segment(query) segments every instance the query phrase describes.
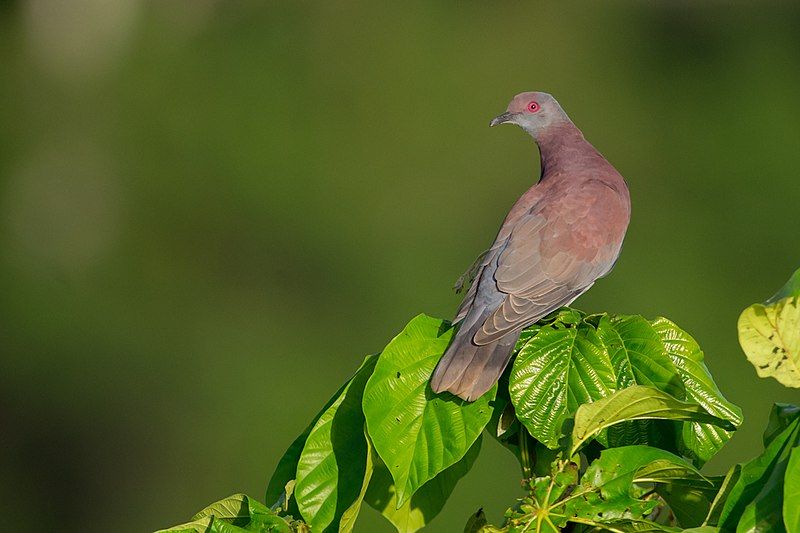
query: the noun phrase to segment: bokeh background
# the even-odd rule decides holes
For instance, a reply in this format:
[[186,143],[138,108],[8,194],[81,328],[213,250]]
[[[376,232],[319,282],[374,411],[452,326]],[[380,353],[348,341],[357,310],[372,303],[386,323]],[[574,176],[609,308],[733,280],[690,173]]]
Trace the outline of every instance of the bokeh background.
[[[722,391],[743,408],[747,422],[708,469],[712,474],[756,454],[771,402],[800,402],[800,392],[758,378],[738,347],[735,325],[740,310],[771,295],[800,263],[800,4],[793,2],[303,2],[195,0],[1,0],[0,19],[0,508],[5,530],[144,532],[184,521],[207,503],[239,491],[262,497],[268,477],[285,448],[368,353],[379,351],[414,314],[450,317],[459,301],[451,284],[488,244],[511,203],[538,177],[538,155],[530,139],[515,127],[487,128],[515,93],[534,89],[553,92],[591,141],[628,177],[634,216],[617,269],[576,303],[583,310],[667,316],[697,336]],[[488,440],[474,470],[463,481],[430,531],[459,531],[469,514],[482,505],[494,521],[519,494],[517,468],[512,457]],[[364,508],[359,531],[390,531],[375,511]]]

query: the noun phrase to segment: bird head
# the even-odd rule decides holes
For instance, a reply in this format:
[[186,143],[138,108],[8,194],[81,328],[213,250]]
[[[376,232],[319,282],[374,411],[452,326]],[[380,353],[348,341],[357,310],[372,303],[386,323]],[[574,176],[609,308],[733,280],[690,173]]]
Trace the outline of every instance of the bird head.
[[496,117],[490,122],[490,126],[508,123],[516,124],[535,137],[550,126],[557,123],[569,121],[568,117],[554,97],[547,93],[541,92],[525,92],[517,95],[512,99],[505,112]]

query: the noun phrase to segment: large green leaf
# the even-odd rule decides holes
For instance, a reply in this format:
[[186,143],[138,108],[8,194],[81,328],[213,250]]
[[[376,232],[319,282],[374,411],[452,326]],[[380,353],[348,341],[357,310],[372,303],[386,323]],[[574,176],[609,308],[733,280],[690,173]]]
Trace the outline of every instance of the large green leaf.
[[470,470],[480,451],[482,439],[479,437],[461,460],[443,471],[423,485],[411,498],[398,506],[397,490],[391,474],[379,457],[375,457],[375,470],[364,500],[371,506],[377,510],[392,523],[399,533],[414,533],[429,523],[441,510],[458,482]]
[[730,430],[735,429],[730,421],[713,416],[700,406],[694,403],[683,402],[656,388],[637,385],[620,390],[608,397],[589,404],[582,405],[576,412],[572,437],[571,455],[575,453],[586,441],[604,429],[621,422],[633,420],[662,419],[711,423]]
[[[614,368],[617,390],[637,384],[656,387],[680,399],[685,399],[685,392],[676,368],[665,351],[661,338],[649,322],[641,316],[633,315],[624,315],[612,317],[601,315],[595,320],[598,333],[608,352]],[[621,422],[596,437],[605,446],[621,446],[637,444],[646,444],[671,450],[678,451],[674,443],[676,429],[666,421],[642,420]]]
[[791,387],[800,387],[800,271],[799,269],[779,292],[763,304],[754,304],[745,309],[740,316],[738,323],[739,341],[748,359],[755,367],[759,377],[772,377],[784,385]]
[[288,448],[279,461],[269,481],[266,493],[265,501],[270,505],[277,504],[288,504],[288,502],[282,502],[286,485],[291,481],[296,479],[297,464],[306,441],[312,429],[320,417],[342,394],[349,381],[341,386],[331,398],[326,403],[306,428],[292,443]]
[[[742,421],[741,409],[725,399],[719,390],[704,363],[704,355],[698,344],[691,336],[668,319],[658,318],[652,322],[652,326],[659,336],[683,383],[685,390],[685,399],[697,403],[712,415],[728,420],[735,426],[739,426]],[[695,459],[701,464],[713,457],[731,436],[731,432],[715,425],[696,422],[683,422],[680,429],[679,448],[683,454]]]
[[557,449],[564,422],[573,416],[579,405],[605,397],[616,388],[611,362],[594,328],[586,323],[566,326],[559,321],[542,328],[525,344],[517,354],[510,377],[509,391],[518,418],[536,439],[552,449]]
[[464,457],[490,419],[492,412],[489,402],[495,397],[496,386],[474,402],[467,402],[448,393],[434,394],[427,382],[451,339],[453,332],[445,321],[421,315],[412,320],[401,333],[390,342],[381,354],[364,393],[363,407],[369,435],[378,454],[389,469],[397,487],[398,505],[402,505],[422,486],[438,474]]
[[[783,482],[793,447],[800,443],[800,416],[798,416],[776,435],[771,438],[767,447],[759,457],[741,465],[738,477],[728,493],[716,524],[724,529],[742,531],[761,531],[782,530],[782,512]],[[773,410],[780,409],[777,405]]]
[[299,459],[294,494],[299,510],[306,521],[316,531],[337,530],[342,514],[357,500],[367,473],[367,456],[369,451],[364,432],[364,418],[361,407],[364,388],[377,362],[377,356],[372,355],[367,358],[339,397],[322,413],[309,434]]
[[[509,391],[517,416],[535,438],[550,448],[555,448],[579,406],[605,397],[617,390],[636,385],[645,385],[659,389],[676,398],[700,405],[717,417],[727,419],[735,426],[741,423],[741,411],[721,395],[703,362],[704,356],[694,339],[667,319],[659,318],[651,323],[640,316],[584,315],[574,310],[564,309],[523,332],[509,379]],[[683,453],[701,464],[714,455],[731,434],[724,429],[705,423],[646,419],[622,421],[595,436],[605,446],[647,444]]]
[[646,319],[637,315],[621,315],[612,318],[602,317],[598,324],[598,334],[607,348],[617,381],[617,388],[622,388],[638,384],[657,388],[679,399],[684,399],[685,389],[673,361],[665,352],[662,340],[658,333]]
[[800,447],[794,447],[791,451],[785,474],[783,500],[783,517],[786,529],[789,533],[795,533],[800,532]]
[[194,516],[190,522],[157,532],[160,533],[164,532],[177,533],[231,533],[248,532],[271,533],[291,533],[291,529],[288,523],[262,504],[243,494],[236,494],[208,506]]

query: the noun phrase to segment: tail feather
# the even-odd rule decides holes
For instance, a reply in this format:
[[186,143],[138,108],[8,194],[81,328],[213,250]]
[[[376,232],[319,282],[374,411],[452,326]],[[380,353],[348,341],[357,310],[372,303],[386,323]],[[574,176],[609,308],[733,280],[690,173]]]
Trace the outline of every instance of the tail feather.
[[448,391],[468,401],[473,401],[488,391],[499,378],[506,366],[519,336],[519,332],[509,333],[495,342],[484,345],[476,345],[473,341],[475,333],[482,323],[482,320],[476,320],[470,324],[463,324],[437,366],[431,379],[431,387],[436,392]]

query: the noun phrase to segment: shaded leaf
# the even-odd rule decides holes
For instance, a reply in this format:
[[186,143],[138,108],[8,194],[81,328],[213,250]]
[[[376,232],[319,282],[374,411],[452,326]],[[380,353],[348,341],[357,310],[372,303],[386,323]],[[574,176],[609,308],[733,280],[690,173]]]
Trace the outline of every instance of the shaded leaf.
[[679,525],[685,528],[702,526],[709,511],[711,503],[717,492],[718,486],[707,486],[703,488],[694,484],[688,484],[677,482],[659,486],[657,490],[660,496],[666,501],[677,520]]
[[328,526],[335,530],[342,515],[357,499],[367,472],[366,465],[368,448],[364,431],[364,418],[361,407],[364,388],[377,362],[377,355],[367,357],[360,368],[339,397],[320,416],[308,436],[298,462],[297,477],[294,494],[300,513],[314,530],[325,531]]
[[775,403],[770,412],[768,423],[763,436],[763,442],[765,447],[769,446],[774,437],[778,435],[800,416],[800,407],[791,404],[779,403]]
[[366,456],[366,462],[365,473],[361,489],[355,501],[344,512],[340,520],[339,533],[348,533],[352,532],[363,501],[374,471],[373,456],[373,452],[371,444],[366,434],[366,428],[364,428],[366,443],[367,443]]
[[412,533],[422,528],[438,515],[459,480],[467,474],[479,454],[481,446],[480,436],[462,459],[442,472],[426,483],[409,499],[398,506],[397,490],[390,472],[378,456],[374,457],[374,473],[364,499],[369,505],[377,510],[392,523],[399,533]]
[[472,515],[471,515],[464,529],[464,533],[479,533],[483,527],[487,525],[487,520],[484,512],[482,508]]
[[622,421],[645,419],[664,419],[712,423],[728,429],[734,429],[731,422],[712,416],[699,405],[681,401],[656,388],[637,385],[619,391],[610,396],[592,403],[582,405],[576,412],[572,438],[571,454],[574,454],[583,443],[604,429]]
[[372,376],[368,381],[364,395],[363,407],[369,435],[378,454],[389,469],[396,484],[398,501],[401,506],[423,485],[438,474],[464,457],[490,419],[492,412],[489,402],[495,397],[496,386],[473,402],[468,402],[448,393],[434,394],[427,382],[451,339],[453,332],[444,321],[421,315],[412,320],[400,334],[391,341],[381,354]]
[[729,492],[721,511],[717,525],[725,529],[746,530],[759,527],[766,531],[782,523],[782,510],[783,480],[792,450],[800,441],[800,417],[793,420],[783,431],[773,437],[764,452],[758,457],[741,465],[740,473],[735,483]]

